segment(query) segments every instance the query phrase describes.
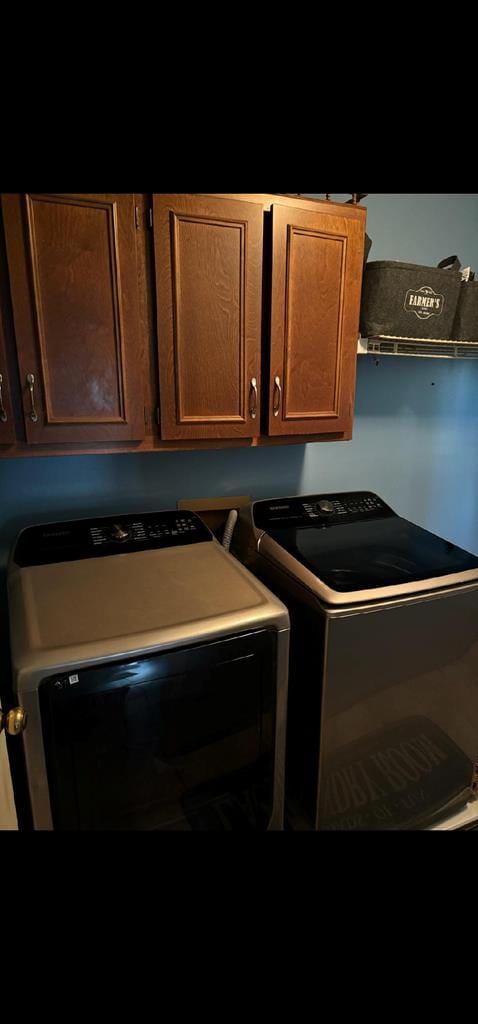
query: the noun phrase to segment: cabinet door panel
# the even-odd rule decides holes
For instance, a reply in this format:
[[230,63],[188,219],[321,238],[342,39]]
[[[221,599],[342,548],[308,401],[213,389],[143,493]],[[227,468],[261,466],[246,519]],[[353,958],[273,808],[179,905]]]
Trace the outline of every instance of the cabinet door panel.
[[154,195],[154,232],[158,313],[159,357],[162,437],[167,440],[184,439],[255,437],[260,431],[259,393],[260,389],[263,215],[262,207],[256,204],[185,195]]
[[15,439],[11,400],[11,394],[7,371],[6,355],[3,332],[2,313],[0,308],[0,445],[13,443]]
[[357,219],[320,211],[315,212],[274,205],[272,215],[273,242],[269,434],[274,435],[343,433],[351,429],[355,389],[357,346],[363,262],[365,221],[364,211],[357,211]]
[[[0,830],[17,830],[18,826],[14,798],[12,781],[4,732],[0,733]],[[1,703],[0,705],[0,714],[1,712]]]
[[9,195],[2,197],[19,365],[24,397],[24,412],[27,440],[31,443],[95,442],[140,440],[144,435],[144,411],[142,397],[142,356],[136,270],[134,207],[133,195],[78,194],[66,195],[39,194]]

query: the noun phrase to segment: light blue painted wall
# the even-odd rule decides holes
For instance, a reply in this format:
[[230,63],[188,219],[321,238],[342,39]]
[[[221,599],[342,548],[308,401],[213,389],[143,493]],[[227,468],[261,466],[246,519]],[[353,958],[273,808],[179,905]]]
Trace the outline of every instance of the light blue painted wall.
[[[78,515],[152,509],[174,505],[177,498],[227,494],[250,494],[255,497],[366,487],[379,492],[400,514],[478,553],[478,362],[382,358],[377,366],[371,357],[359,358],[354,438],[352,442],[286,446],[272,449],[0,460],[0,565],[17,529],[26,523]],[[473,264],[478,272],[478,195],[374,195],[365,200],[369,210],[367,232],[374,241],[370,259],[397,259],[434,265],[450,253],[458,253],[464,265]]]
[[[478,362],[455,361],[443,359],[382,358],[378,364],[369,356],[359,358],[354,438],[352,444],[334,446],[336,457],[322,446],[307,446],[304,464],[303,485],[308,490],[334,488],[340,486],[365,487],[377,491],[401,514],[471,550],[478,553]],[[457,253],[463,266],[472,265],[478,274],[478,194],[372,194],[364,201],[368,208],[367,232],[373,243],[369,260],[395,259],[434,266],[445,257]]]

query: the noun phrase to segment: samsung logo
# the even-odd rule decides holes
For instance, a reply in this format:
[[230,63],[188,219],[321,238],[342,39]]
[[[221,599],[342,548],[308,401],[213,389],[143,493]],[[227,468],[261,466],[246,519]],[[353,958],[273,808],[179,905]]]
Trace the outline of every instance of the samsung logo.
[[289,509],[289,505],[278,505],[276,506],[270,506],[270,511],[276,511],[287,510]]
[[62,530],[60,531],[55,531],[43,532],[43,537],[51,537],[64,536],[69,535],[70,531],[68,530]]

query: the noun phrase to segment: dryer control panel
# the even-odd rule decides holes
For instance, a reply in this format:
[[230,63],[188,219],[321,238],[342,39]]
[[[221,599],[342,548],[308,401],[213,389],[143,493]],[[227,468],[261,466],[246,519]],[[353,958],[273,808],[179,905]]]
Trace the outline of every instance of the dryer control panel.
[[168,510],[137,515],[133,514],[46,524],[27,528],[20,533],[12,558],[19,567],[50,564],[139,551],[193,544],[212,540],[213,536],[201,519],[192,512]]
[[253,516],[255,526],[267,532],[277,528],[339,525],[341,523],[348,523],[378,517],[382,518],[395,515],[391,508],[379,497],[371,492],[347,492],[341,493],[296,497],[255,502],[253,506]]

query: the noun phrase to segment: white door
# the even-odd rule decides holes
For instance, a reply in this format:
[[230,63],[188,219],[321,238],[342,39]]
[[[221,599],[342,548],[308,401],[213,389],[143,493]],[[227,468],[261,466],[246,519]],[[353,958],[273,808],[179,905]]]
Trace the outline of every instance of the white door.
[[[16,830],[18,826],[14,800],[12,784],[4,730],[0,734],[0,830]],[[0,706],[0,716],[1,714],[1,704]]]

